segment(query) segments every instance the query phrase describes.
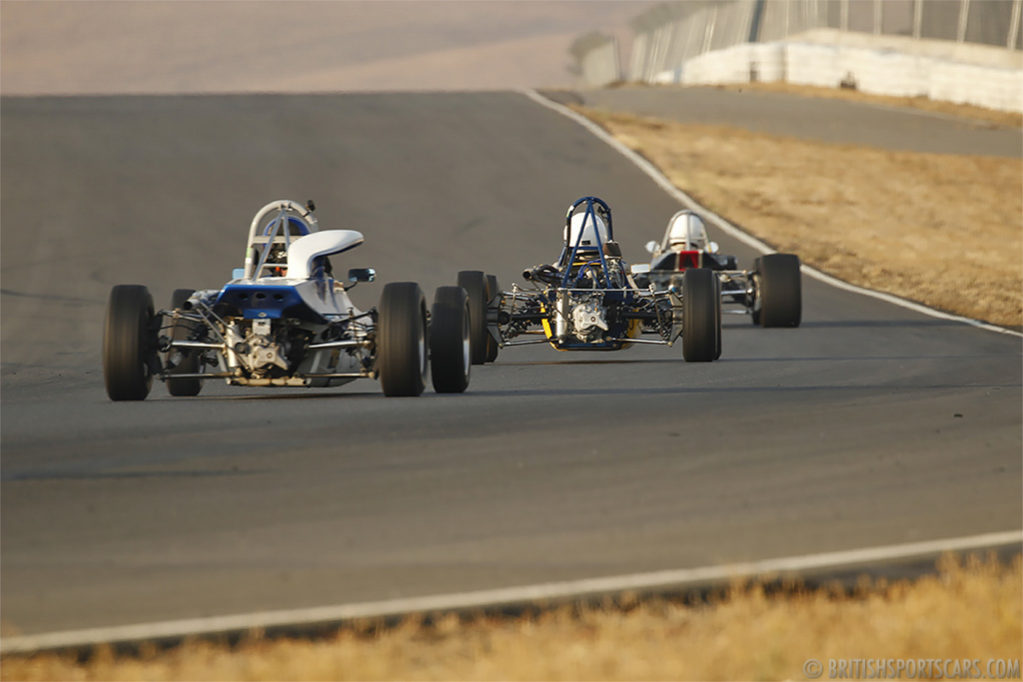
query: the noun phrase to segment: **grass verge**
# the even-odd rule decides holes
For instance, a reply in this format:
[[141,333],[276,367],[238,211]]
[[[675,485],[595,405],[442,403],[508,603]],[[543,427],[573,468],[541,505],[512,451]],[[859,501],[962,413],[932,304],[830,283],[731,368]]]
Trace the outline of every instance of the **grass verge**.
[[851,592],[834,588],[805,589],[792,585],[780,590],[765,589],[763,584],[737,584],[709,600],[692,604],[680,599],[627,599],[605,607],[559,607],[513,618],[490,616],[445,616],[428,624],[412,617],[389,629],[370,624],[352,625],[320,640],[270,639],[252,636],[234,647],[200,640],[162,651],[152,648],[131,656],[116,656],[107,648],[97,649],[85,662],[68,655],[9,656],[2,661],[3,680],[579,680],[737,679],[762,680],[805,679],[803,664],[808,659],[919,659],[979,659],[983,667],[989,659],[1020,660],[1023,619],[1022,564],[1018,554],[1009,565],[994,560],[942,558],[936,573],[913,581],[863,583]]
[[1021,159],[914,153],[808,141],[723,126],[696,125],[577,107],[579,111],[656,165],[671,181],[702,204],[780,251],[798,253],[805,263],[850,282],[917,301],[942,310],[1018,329],[1023,327],[1023,166]]

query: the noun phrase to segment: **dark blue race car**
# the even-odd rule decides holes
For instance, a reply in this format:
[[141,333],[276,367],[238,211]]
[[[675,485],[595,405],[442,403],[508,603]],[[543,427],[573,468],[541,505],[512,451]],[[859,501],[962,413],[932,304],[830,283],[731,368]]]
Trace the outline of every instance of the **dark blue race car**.
[[687,271],[679,285],[661,290],[637,286],[614,238],[611,207],[598,197],[588,196],[576,200],[567,210],[561,253],[555,262],[526,269],[522,274],[528,284],[501,292],[495,278],[480,271],[461,271],[458,282],[469,293],[473,363],[495,360],[499,348],[546,343],[558,350],[615,351],[640,343],[672,346],[681,337],[683,359],[692,362],[709,362],[720,357],[720,283],[711,269],[693,268]]

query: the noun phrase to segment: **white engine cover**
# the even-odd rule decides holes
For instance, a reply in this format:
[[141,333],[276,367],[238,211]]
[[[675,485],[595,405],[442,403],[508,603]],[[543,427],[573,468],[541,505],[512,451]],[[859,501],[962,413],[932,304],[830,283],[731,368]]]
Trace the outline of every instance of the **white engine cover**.
[[346,251],[363,243],[364,237],[360,232],[352,230],[325,230],[301,237],[292,242],[288,250],[287,261],[287,267],[288,279],[296,279],[305,280],[311,277],[312,264],[314,259],[321,256],[327,256]]

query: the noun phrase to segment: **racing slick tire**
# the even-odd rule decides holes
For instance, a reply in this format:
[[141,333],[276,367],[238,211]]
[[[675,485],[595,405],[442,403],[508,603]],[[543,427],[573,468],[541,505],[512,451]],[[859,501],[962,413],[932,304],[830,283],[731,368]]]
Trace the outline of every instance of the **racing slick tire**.
[[759,274],[761,266],[761,258],[756,258],[753,262],[753,270],[752,274],[754,294],[752,302],[749,306],[752,324],[759,326],[762,301],[756,292],[758,288],[759,278]]
[[383,392],[388,396],[418,396],[424,391],[428,369],[427,349],[428,335],[425,297],[418,284],[413,282],[388,283],[383,290],[378,310],[376,353],[376,364]]
[[719,335],[717,331],[719,299],[715,297],[717,289],[715,281],[717,277],[713,270],[702,268],[689,268],[683,274],[683,357],[688,362],[709,362],[715,359]]
[[482,271],[459,271],[457,278],[457,285],[465,290],[468,296],[470,315],[470,331],[472,364],[477,365],[484,364],[487,359],[488,350],[486,340],[490,336],[487,327],[487,308],[489,300],[486,276]]
[[[499,346],[497,342],[490,333],[489,324],[486,335],[487,343],[487,351],[486,362],[491,363],[495,361],[498,356],[499,350]],[[489,305],[500,292],[499,284],[496,276],[488,273],[486,277],[488,289],[488,313],[489,311]]]
[[436,290],[431,316],[429,338],[432,384],[437,393],[463,393],[469,384],[471,361],[469,300],[465,290],[456,286],[443,286]]
[[720,278],[715,275],[715,297],[717,302],[715,306],[716,316],[715,328],[716,340],[716,348],[713,360],[719,360],[722,350],[722,326],[721,295],[722,287]]
[[756,262],[759,306],[755,307],[754,322],[763,327],[799,327],[801,320],[801,291],[800,262],[797,255],[776,253],[763,256]]
[[103,346],[103,369],[106,391],[112,401],[144,400],[150,391],[152,380],[152,370],[157,361],[156,352],[158,346],[154,325],[154,308],[152,296],[144,285],[116,285],[111,291],[106,315]]
[[[180,360],[172,369],[166,361],[165,366],[167,374],[183,373],[194,374],[199,372],[201,367],[199,351],[192,349],[183,349],[177,350],[171,349],[168,353],[168,359],[176,353],[180,353]],[[203,383],[200,379],[188,378],[179,379],[168,377],[165,381],[169,394],[173,396],[195,396],[199,394]],[[172,323],[170,334],[171,340],[189,340],[195,327],[194,323],[179,319]],[[181,309],[195,290],[191,289],[178,289],[173,292],[171,300],[171,309]]]

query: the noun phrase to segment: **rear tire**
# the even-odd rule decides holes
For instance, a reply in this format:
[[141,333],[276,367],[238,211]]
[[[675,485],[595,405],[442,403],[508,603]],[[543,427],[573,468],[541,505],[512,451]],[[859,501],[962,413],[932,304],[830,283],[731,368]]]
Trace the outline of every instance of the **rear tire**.
[[[168,353],[168,359],[173,355],[180,352],[182,357],[176,367],[167,370],[168,374],[181,373],[193,374],[200,372],[200,351],[193,349],[171,349]],[[173,396],[195,396],[199,394],[203,382],[199,379],[183,379],[167,378],[165,382],[169,393]],[[178,319],[172,325],[170,334],[171,340],[189,340],[195,327],[194,323]],[[195,290],[190,289],[178,289],[173,292],[171,303],[171,309],[176,310],[181,309]]]
[[413,282],[388,283],[384,288],[378,310],[376,353],[376,365],[384,394],[388,396],[419,396],[425,388],[427,369],[427,339],[425,299],[419,285]]
[[106,317],[103,347],[103,370],[107,394],[113,401],[145,400],[152,385],[152,366],[156,360],[157,338],[153,327],[154,313],[153,299],[146,287],[139,285],[117,285],[111,290]]
[[[487,350],[486,363],[492,363],[497,359],[499,352],[499,345],[490,332],[488,323],[486,332],[487,346]],[[500,295],[500,288],[496,276],[488,273],[486,277],[488,288],[488,315],[489,313],[489,306],[496,296]]]
[[801,292],[800,261],[797,255],[776,253],[761,257],[757,265],[758,281],[759,314],[754,320],[764,327],[799,327],[801,320]]
[[488,351],[486,340],[489,335],[487,328],[487,312],[488,296],[486,276],[482,271],[460,271],[457,277],[457,285],[465,290],[468,296],[470,315],[470,331],[472,364],[477,365],[484,364],[487,360]]
[[712,270],[701,268],[690,268],[685,271],[683,277],[683,357],[688,362],[709,362],[714,360],[719,336],[716,332],[718,319],[717,308],[720,302],[715,299],[716,288],[715,284],[716,276]]
[[432,382],[436,393],[460,393],[465,391],[469,383],[471,363],[470,324],[469,301],[465,290],[456,286],[444,286],[437,289],[432,307],[429,338]]

